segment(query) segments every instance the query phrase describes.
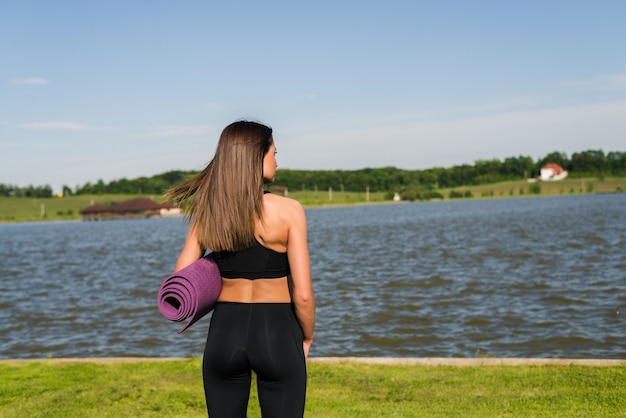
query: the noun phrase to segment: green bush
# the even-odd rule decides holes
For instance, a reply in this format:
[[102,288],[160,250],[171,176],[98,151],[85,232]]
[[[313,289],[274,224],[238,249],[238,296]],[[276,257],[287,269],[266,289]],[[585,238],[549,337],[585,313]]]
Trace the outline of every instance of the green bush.
[[536,183],[531,184],[528,189],[528,193],[531,194],[541,194],[541,187],[540,183],[536,182]]
[[422,196],[422,200],[440,199],[444,199],[444,195],[437,191],[430,191],[425,193]]

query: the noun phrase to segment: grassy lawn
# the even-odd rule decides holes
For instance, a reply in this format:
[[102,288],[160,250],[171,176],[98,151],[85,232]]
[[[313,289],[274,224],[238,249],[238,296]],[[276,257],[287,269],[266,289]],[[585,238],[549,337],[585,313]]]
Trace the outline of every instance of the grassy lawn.
[[[626,178],[612,178],[600,179],[596,178],[580,179],[566,179],[565,180],[550,182],[527,183],[526,181],[506,182],[461,188],[447,189],[441,189],[440,192],[447,198],[449,195],[450,190],[463,191],[470,190],[474,198],[497,198],[531,196],[548,196],[582,194],[605,193],[615,192],[618,190],[626,191]],[[540,193],[536,194],[531,194],[530,189],[536,184],[540,189]]]
[[[386,365],[343,363],[331,364],[314,362],[309,364],[309,375],[306,417],[515,417],[522,416],[545,417],[605,417],[626,416],[626,366],[601,367],[570,365],[454,367],[450,366]],[[0,362],[0,417],[206,417],[201,376],[201,360],[196,358],[178,360],[131,362],[93,362],[67,363],[42,360],[37,362]],[[259,406],[254,387],[248,417],[260,417]]]
[[[160,203],[162,196],[130,195],[110,195],[91,195],[71,196],[60,198],[55,197],[46,199],[36,198],[0,197],[0,223],[34,221],[65,220],[80,220],[80,210],[94,204],[108,205],[137,197],[148,197]],[[595,179],[567,179],[557,182],[545,182],[537,183],[541,191],[537,194],[531,194],[529,189],[533,186],[525,181],[507,182],[485,185],[438,190],[447,200],[452,189],[459,192],[471,192],[473,198],[500,198],[534,196],[545,196],[604,193],[619,190],[626,190],[626,178]],[[289,191],[289,197],[297,200],[307,207],[390,202],[385,200],[387,193],[381,192],[349,192],[321,190],[317,191]]]
[[289,191],[288,196],[300,202],[304,205],[309,205],[313,206],[322,205],[335,205],[359,203],[365,203],[369,202],[374,203],[380,203],[385,201],[385,192],[371,192],[367,194],[364,192],[344,192],[335,190],[331,192],[327,191]]
[[[94,204],[108,205],[138,197],[148,197],[158,203],[162,202],[161,196],[129,195],[110,195],[89,195],[71,196],[60,198],[55,197],[46,199],[38,198],[20,198],[0,196],[0,223],[15,222],[80,220],[80,210]],[[293,198],[308,206],[333,205],[361,203],[366,203],[366,194],[354,192],[334,192],[329,200],[328,192],[308,191],[289,193],[289,197]],[[369,193],[369,203],[384,202],[384,193]]]
[[0,196],[0,222],[13,222],[63,220],[76,220],[80,219],[80,210],[95,204],[108,205],[137,197],[149,197],[160,203],[160,196],[120,195],[82,195],[59,198],[55,197],[43,199],[41,198],[26,198],[6,197]]

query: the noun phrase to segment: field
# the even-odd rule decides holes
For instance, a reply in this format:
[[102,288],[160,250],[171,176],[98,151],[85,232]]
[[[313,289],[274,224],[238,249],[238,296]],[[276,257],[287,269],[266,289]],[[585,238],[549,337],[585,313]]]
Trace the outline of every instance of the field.
[[[136,197],[148,197],[161,203],[161,196],[130,195],[82,195],[59,198],[55,197],[46,199],[36,198],[26,198],[0,197],[0,223],[34,221],[65,220],[75,220],[80,219],[80,210],[94,204],[108,205]],[[471,193],[472,198],[500,198],[534,196],[546,196],[580,194],[609,193],[620,191],[626,191],[626,178],[614,178],[600,179],[568,179],[557,182],[543,182],[531,184],[525,181],[501,183],[477,186],[470,186],[451,189],[440,189],[439,191],[447,200],[452,190],[463,194]],[[381,192],[349,192],[320,190],[318,191],[297,191],[289,192],[289,197],[296,199],[306,206],[348,205],[353,204],[380,203],[385,202],[387,193]]]
[[[108,205],[137,197],[148,197],[159,203],[162,202],[161,196],[129,195],[110,195],[89,195],[71,196],[60,198],[55,197],[46,199],[38,198],[28,198],[0,197],[0,223],[15,222],[76,220],[80,219],[80,210],[94,204]],[[340,192],[333,193],[333,199],[329,200],[328,192],[310,192],[298,192],[290,193],[289,196],[301,202],[305,205],[345,204],[362,203],[366,202],[366,193]],[[369,202],[382,202],[384,198],[384,193],[370,193]]]
[[[474,198],[496,198],[530,196],[546,196],[601,193],[612,193],[618,191],[626,191],[626,178],[609,178],[605,179],[591,178],[585,179],[566,179],[561,181],[529,183],[525,181],[515,182],[507,182],[451,189],[443,189],[439,191],[448,198],[450,190],[462,191],[469,190]],[[533,193],[533,189],[537,189],[538,193]]]
[[305,206],[334,205],[361,203],[380,203],[385,201],[385,192],[376,192],[366,193],[365,191],[361,192],[343,192],[334,190],[336,191],[299,191],[289,192],[288,196],[300,202]]
[[41,198],[26,198],[0,197],[0,222],[17,222],[32,221],[63,220],[75,220],[80,219],[80,210],[94,204],[108,205],[137,197],[149,197],[159,202],[159,196],[123,195],[82,195],[59,198],[55,197],[43,199]]
[[[522,416],[545,417],[608,417],[623,416],[626,409],[626,368],[622,366],[551,365],[483,366],[436,366],[339,363],[331,364],[314,362],[309,364],[306,417],[505,417]],[[59,360],[23,361],[0,361],[0,373],[3,382],[0,388],[0,417],[206,417],[201,374],[201,358],[176,360],[152,360],[135,362],[101,359],[79,362]],[[248,417],[261,417],[254,385],[248,411]]]

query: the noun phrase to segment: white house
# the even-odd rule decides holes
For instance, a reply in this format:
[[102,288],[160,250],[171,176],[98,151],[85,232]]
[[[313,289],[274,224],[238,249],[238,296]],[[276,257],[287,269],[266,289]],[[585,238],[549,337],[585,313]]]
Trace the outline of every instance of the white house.
[[544,181],[554,181],[561,180],[567,177],[568,172],[559,165],[555,163],[548,163],[542,167],[540,171],[540,179]]
[[175,205],[166,203],[167,204],[162,204],[160,208],[160,214],[162,217],[166,217],[181,216],[182,212],[181,208]]

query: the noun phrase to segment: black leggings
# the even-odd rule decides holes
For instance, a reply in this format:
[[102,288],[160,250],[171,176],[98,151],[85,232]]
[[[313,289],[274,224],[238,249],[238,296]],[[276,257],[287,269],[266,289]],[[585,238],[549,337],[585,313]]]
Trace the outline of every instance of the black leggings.
[[306,385],[306,366],[303,349],[303,334],[291,305],[287,303],[243,303],[219,302],[213,313],[203,359],[203,374],[205,394],[208,411],[211,418],[232,417],[246,417],[251,381],[251,370],[257,374],[258,396],[263,417],[302,417],[304,412]]

